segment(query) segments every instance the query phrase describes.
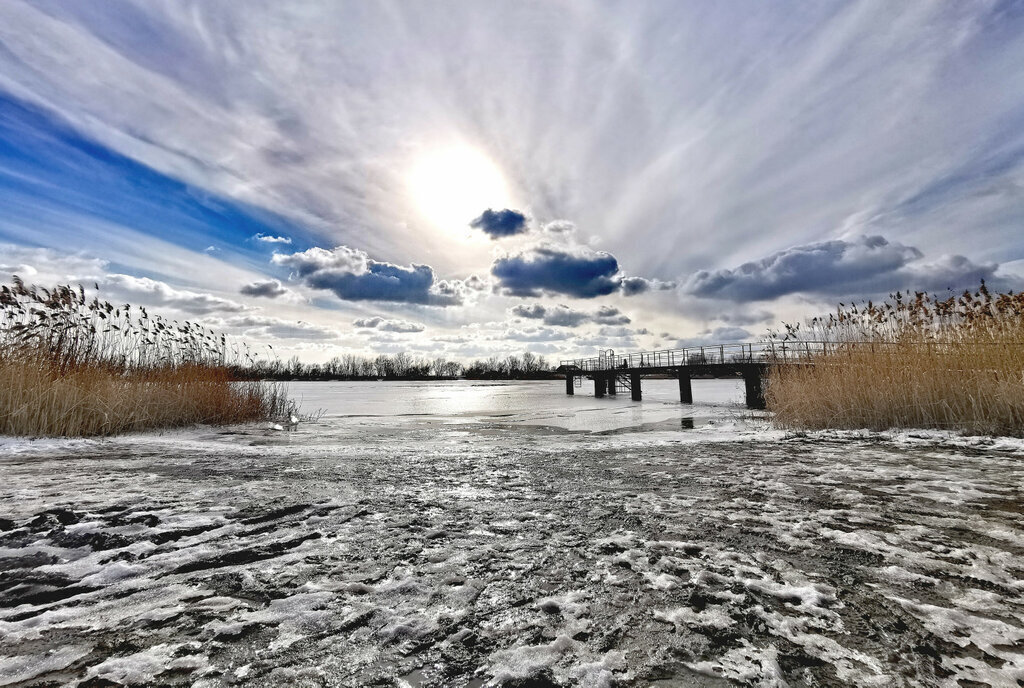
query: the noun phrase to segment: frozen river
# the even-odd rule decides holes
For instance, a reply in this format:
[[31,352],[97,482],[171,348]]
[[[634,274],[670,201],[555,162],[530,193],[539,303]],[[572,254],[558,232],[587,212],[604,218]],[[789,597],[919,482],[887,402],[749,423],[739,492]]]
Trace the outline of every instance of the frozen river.
[[0,440],[0,685],[491,686],[1024,686],[1024,451],[1018,441],[972,441],[930,433],[793,435],[779,432],[742,406],[742,382],[694,381],[695,406],[679,406],[675,382],[647,380],[641,404],[621,396],[594,400],[590,386],[567,398],[562,383],[292,383],[307,412],[323,408],[323,417],[283,433],[260,426],[195,430],[98,440]]

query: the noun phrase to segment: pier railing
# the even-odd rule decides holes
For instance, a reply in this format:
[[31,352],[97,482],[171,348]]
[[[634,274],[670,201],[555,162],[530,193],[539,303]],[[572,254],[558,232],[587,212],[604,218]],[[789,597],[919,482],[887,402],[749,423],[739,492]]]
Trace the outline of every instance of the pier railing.
[[[560,364],[585,373],[617,369],[654,368],[671,368],[691,366],[754,363],[774,364],[789,363],[802,363],[824,355],[851,354],[869,351],[876,352],[897,351],[900,344],[893,342],[829,341],[771,341],[759,343],[741,343],[723,344],[618,354],[608,351],[594,357],[562,360]],[[924,343],[933,349],[933,353],[942,354],[945,343]]]

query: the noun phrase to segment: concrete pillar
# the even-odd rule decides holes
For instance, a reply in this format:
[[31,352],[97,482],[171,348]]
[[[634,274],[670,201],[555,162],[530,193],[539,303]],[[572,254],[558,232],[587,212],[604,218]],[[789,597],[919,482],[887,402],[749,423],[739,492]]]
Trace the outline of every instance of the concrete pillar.
[[574,376],[570,374],[566,374],[566,395],[574,395]]
[[616,374],[613,372],[609,374],[607,380],[607,392],[609,396],[615,396],[617,392],[617,385]]
[[631,397],[633,401],[638,401],[642,400],[641,383],[641,374],[638,372],[632,372],[630,375]]
[[681,367],[678,372],[678,382],[679,386],[680,402],[686,404],[693,404],[691,379],[688,367]]
[[605,396],[606,386],[606,381],[605,377],[600,374],[594,374],[595,392],[595,398],[602,398]]
[[746,404],[748,409],[765,409],[766,405],[763,393],[761,370],[753,368],[743,372],[745,387]]

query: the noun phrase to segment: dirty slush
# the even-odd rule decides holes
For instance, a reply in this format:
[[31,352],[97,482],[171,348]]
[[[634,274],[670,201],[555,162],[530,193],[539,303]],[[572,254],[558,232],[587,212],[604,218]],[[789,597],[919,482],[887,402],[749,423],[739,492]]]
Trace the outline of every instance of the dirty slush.
[[[360,407],[379,411],[358,416],[342,405],[286,434],[255,426],[86,441],[20,442],[0,447],[2,511],[0,525],[0,685],[365,686],[1020,686],[1024,680],[1024,469],[1020,447],[948,442],[926,436],[789,436],[744,413],[731,387],[681,420],[678,405],[658,404],[656,384],[641,416],[629,402],[560,397],[557,383],[452,386],[432,399],[397,383]],[[393,401],[398,394],[421,394],[416,403]],[[306,395],[328,394],[310,384]]]

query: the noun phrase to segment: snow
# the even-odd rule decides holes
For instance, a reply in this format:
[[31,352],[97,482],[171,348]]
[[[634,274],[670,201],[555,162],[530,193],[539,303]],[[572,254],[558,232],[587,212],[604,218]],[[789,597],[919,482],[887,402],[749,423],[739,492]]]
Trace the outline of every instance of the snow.
[[[523,681],[562,686],[663,685],[731,681],[752,685],[908,685],[907,671],[922,685],[1014,685],[1024,674],[1024,465],[1016,441],[958,437],[948,433],[784,433],[729,400],[733,384],[722,385],[720,399],[684,411],[695,427],[681,425],[679,411],[651,384],[651,404],[574,398],[545,383],[446,390],[411,389],[423,415],[386,415],[387,386],[372,390],[367,417],[345,413],[352,399],[339,400],[324,418],[281,434],[262,427],[206,428],[96,440],[3,441],[0,451],[1,544],[6,588],[0,589],[0,681],[72,686],[93,679],[129,685],[287,684],[496,686]],[[503,408],[486,409],[486,393],[497,393]],[[409,399],[393,401],[394,411],[409,411]]]

